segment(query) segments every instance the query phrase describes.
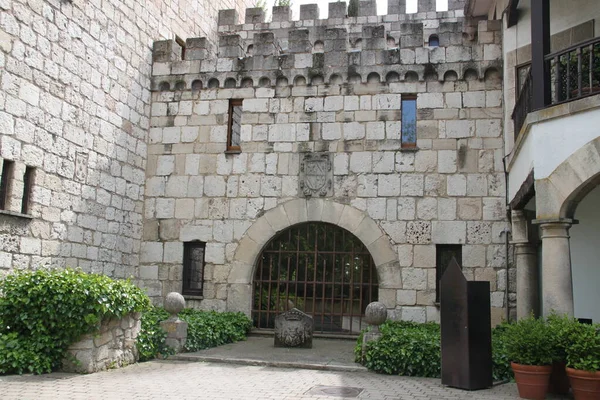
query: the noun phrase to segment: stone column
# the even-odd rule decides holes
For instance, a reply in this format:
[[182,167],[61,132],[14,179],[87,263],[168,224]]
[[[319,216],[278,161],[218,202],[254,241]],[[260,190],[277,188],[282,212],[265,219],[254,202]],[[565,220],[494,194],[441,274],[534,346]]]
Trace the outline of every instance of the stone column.
[[166,320],[160,322],[161,328],[166,332],[167,336],[165,342],[168,346],[174,349],[175,353],[180,353],[184,348],[186,342],[187,336],[188,323],[179,319],[177,315],[179,312],[185,308],[185,300],[183,296],[176,292],[171,292],[166,297],[164,303],[164,308],[172,315]]
[[528,317],[533,312],[534,316],[539,316],[539,277],[537,261],[537,246],[530,244],[529,223],[526,215],[523,210],[512,210],[512,242],[515,246],[515,262],[517,274],[517,318],[519,319]]
[[515,260],[517,271],[517,318],[519,319],[528,317],[532,312],[535,316],[539,316],[539,278],[537,260],[537,250],[536,246],[526,243],[515,243]]
[[574,315],[574,307],[570,250],[570,244],[568,231],[574,220],[565,220],[552,221],[544,220],[538,220],[533,222],[540,224],[542,244],[542,291],[543,315],[547,317],[553,310],[560,314]]

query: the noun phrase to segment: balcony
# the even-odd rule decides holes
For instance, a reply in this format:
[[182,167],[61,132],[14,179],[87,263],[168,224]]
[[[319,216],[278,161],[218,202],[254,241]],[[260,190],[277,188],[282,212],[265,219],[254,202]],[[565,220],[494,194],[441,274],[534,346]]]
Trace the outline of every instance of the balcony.
[[[600,93],[600,38],[595,38],[548,55],[544,59],[545,67],[549,73],[551,96],[550,104],[546,104],[545,108]],[[516,140],[528,114],[532,111],[533,93],[532,76],[530,71],[521,88],[512,115]]]

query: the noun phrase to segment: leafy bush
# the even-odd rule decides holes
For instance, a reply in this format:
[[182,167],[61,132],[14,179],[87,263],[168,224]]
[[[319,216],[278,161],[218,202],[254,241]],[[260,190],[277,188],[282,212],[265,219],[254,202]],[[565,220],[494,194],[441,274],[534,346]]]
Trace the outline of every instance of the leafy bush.
[[600,371],[600,324],[592,325],[577,323],[571,325],[568,335],[568,339],[569,343],[566,348],[566,356],[567,366],[578,370],[591,371]]
[[168,318],[169,314],[164,308],[158,307],[153,307],[142,314],[141,323],[141,329],[138,335],[136,344],[139,354],[139,361],[147,361],[154,358],[162,356],[166,356],[174,354],[173,349],[166,345],[165,341],[166,337],[166,332],[160,327],[160,322]]
[[[433,323],[422,324],[404,321],[387,321],[379,327],[383,335],[380,340],[368,343],[365,356],[364,365],[369,369],[380,373],[427,377],[439,377],[441,373],[441,342],[440,325]],[[493,380],[498,381],[512,378],[512,372],[506,351],[507,331],[507,323],[492,329],[492,363]],[[362,353],[362,340],[365,330],[360,335],[354,350],[356,362],[361,363]]]
[[224,312],[220,313],[213,311],[208,312],[190,309],[185,309],[179,315],[180,318],[188,323],[188,334],[185,346],[185,351],[191,352],[200,350],[238,341],[245,340],[248,333],[252,326],[252,322],[245,314],[238,312]]
[[369,369],[379,373],[399,375],[429,377],[439,377],[441,372],[440,339],[440,326],[433,323],[421,324],[403,321],[388,321],[380,326],[382,336],[379,340],[367,343],[364,365]]
[[[196,351],[238,341],[245,340],[248,333],[252,326],[250,319],[243,313],[224,312],[220,313],[212,311],[210,312],[191,309],[185,309],[179,313],[179,318],[188,323],[187,339],[184,350],[189,352]],[[166,334],[160,326],[160,322],[168,318],[170,314],[162,308],[156,307],[142,314],[142,324],[138,339],[137,345],[140,356],[140,361],[146,361],[159,356],[173,355],[173,350],[165,344]]]
[[566,362],[567,358],[566,350],[570,343],[570,335],[579,323],[577,320],[572,317],[566,316],[567,315],[562,316],[552,313],[547,317],[546,322],[549,332],[549,334],[552,338],[552,349],[551,349],[554,362]]
[[507,345],[508,325],[507,323],[503,323],[492,329],[492,371],[493,381],[498,381],[511,380],[513,377],[513,373],[507,351]]
[[38,373],[50,372],[55,368],[59,367],[68,346],[78,340],[81,335],[93,332],[104,318],[119,318],[131,312],[139,312],[147,308],[150,303],[144,292],[128,281],[118,281],[102,275],[88,274],[72,269],[41,269],[36,271],[17,270],[0,280],[0,374],[29,372]]
[[555,349],[554,338],[550,329],[543,318],[536,318],[532,316],[520,320],[515,323],[507,325],[506,344],[506,350],[510,361],[520,364],[527,365],[551,365],[555,356]]

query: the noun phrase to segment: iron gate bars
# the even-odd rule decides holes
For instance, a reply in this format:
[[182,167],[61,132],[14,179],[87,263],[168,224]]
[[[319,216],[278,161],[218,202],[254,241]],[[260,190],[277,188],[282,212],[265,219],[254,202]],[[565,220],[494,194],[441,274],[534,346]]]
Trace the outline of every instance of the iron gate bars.
[[274,237],[262,252],[256,267],[253,285],[253,300],[252,315],[255,327],[261,329],[273,329],[275,315],[294,307],[314,317],[315,333],[358,334],[362,328],[364,311],[367,305],[378,298],[378,286],[377,273],[372,257],[364,245],[353,235],[344,229],[328,223],[310,222],[291,227]]

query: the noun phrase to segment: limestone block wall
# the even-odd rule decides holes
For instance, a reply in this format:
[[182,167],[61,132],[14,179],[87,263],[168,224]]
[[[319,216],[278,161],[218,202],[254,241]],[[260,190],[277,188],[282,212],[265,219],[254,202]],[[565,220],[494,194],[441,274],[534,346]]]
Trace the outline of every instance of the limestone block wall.
[[[202,38],[189,41],[183,61],[175,43],[168,41],[155,42],[152,87],[152,116],[150,122],[140,277],[148,285],[157,285],[159,295],[181,290],[183,241],[206,241],[204,298],[189,303],[205,309],[249,311],[252,299],[247,278],[239,279],[240,265],[247,269],[241,274],[251,278],[253,264],[239,247],[246,237],[253,245],[252,226],[265,223],[253,231],[276,232],[282,229],[280,221],[293,221],[293,217],[260,219],[268,211],[304,198],[299,182],[300,162],[306,153],[331,153],[333,168],[333,189],[323,198],[332,210],[358,210],[360,217],[374,221],[396,256],[385,264],[385,276],[380,274],[380,298],[395,317],[422,321],[438,319],[435,297],[436,244],[463,244],[463,268],[468,279],[490,280],[494,321],[498,321],[514,295],[504,296],[507,283],[504,235],[506,224],[502,129],[502,73],[500,23],[464,20],[461,1],[451,11],[375,16],[371,2],[362,1],[360,17],[345,18],[345,3],[330,3],[328,20],[318,20],[314,5],[302,6],[300,21],[290,21],[288,8],[274,7],[272,23],[265,23],[259,9],[248,9],[242,25],[233,9],[219,12],[219,41],[213,45]],[[401,148],[401,100],[408,95],[417,95],[417,149]],[[243,99],[240,154],[226,153],[229,99]],[[428,46],[431,34],[438,37],[440,46]]]
[[92,334],[84,335],[80,340],[69,347],[64,361],[62,370],[68,372],[91,373],[112,368],[120,367],[137,362],[138,358],[138,353],[136,345],[136,339],[141,328],[141,313],[133,313],[123,317],[102,321],[98,332]]
[[[134,275],[137,271],[142,225],[143,198],[150,110],[151,45],[154,39],[196,36],[216,37],[216,18],[218,7],[238,8],[250,3],[244,0],[182,0],[174,2],[135,0],[1,0],[0,6],[0,169],[5,159],[14,162],[6,209],[0,211],[0,273],[15,267],[32,267],[42,264],[67,265],[119,277]],[[35,167],[28,215],[22,215],[25,166]]]

